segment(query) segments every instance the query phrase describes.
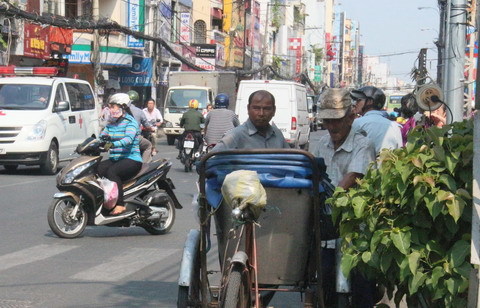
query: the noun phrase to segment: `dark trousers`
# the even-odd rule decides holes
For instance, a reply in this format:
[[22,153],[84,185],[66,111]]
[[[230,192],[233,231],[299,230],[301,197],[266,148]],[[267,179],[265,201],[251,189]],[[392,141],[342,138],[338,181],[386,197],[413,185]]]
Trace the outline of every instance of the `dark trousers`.
[[108,159],[101,162],[100,163],[97,170],[99,175],[117,183],[118,189],[118,196],[117,205],[124,205],[123,192],[123,182],[135,176],[140,170],[143,163],[129,159],[124,159],[117,161],[113,161]]
[[195,149],[198,149],[201,144],[202,146],[203,142],[203,136],[201,132],[199,131],[184,131],[184,132],[180,138],[178,140],[178,148],[180,152],[183,150],[183,142],[185,137],[188,133],[192,133],[192,134],[194,138],[195,145]]

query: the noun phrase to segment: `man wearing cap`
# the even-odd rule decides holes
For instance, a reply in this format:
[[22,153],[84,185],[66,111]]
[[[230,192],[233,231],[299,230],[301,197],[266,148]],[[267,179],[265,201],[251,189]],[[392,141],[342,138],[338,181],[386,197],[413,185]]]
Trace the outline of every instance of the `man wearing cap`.
[[323,124],[329,134],[321,137],[317,145],[312,152],[315,156],[324,158],[327,169],[327,173],[331,179],[333,185],[347,189],[355,185],[357,178],[361,178],[365,173],[369,164],[375,160],[375,155],[374,148],[371,141],[360,132],[354,131],[352,127],[355,117],[352,107],[350,95],[346,89],[327,89],[320,98],[320,102],[318,116],[323,119]]
[[[349,91],[343,89],[335,88],[326,90],[321,96],[318,111],[319,118],[323,119],[323,125],[329,133],[321,137],[318,143],[313,145],[312,153],[317,157],[321,157],[325,160],[326,171],[334,186],[341,187],[346,190],[355,185],[357,180],[363,177],[370,163],[375,161],[375,151],[372,142],[360,132],[354,131],[351,126],[356,116],[353,110]],[[374,290],[374,283],[367,281],[359,275],[352,273],[352,294],[355,307],[372,307],[375,303],[373,298]],[[329,265],[325,268],[324,275],[332,279],[324,279],[326,292],[334,292],[334,284],[327,282],[335,279],[334,267],[335,251],[335,240],[322,241],[323,253],[322,259]]]
[[374,143],[376,155],[379,155],[380,151],[385,148],[390,149],[396,149],[402,147],[403,144],[401,131],[399,126],[394,122],[385,117],[386,112],[382,110],[383,106],[385,105],[386,97],[382,90],[372,86],[366,86],[356,90],[351,90],[351,96],[356,102],[356,109],[361,113],[362,117],[356,119],[353,123],[353,130],[357,131],[362,130],[366,132],[368,138]]

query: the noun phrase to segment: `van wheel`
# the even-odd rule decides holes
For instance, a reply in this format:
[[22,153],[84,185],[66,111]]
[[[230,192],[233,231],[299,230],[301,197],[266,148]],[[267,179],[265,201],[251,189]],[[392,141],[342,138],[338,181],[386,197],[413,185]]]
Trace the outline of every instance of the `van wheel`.
[[40,166],[41,171],[43,174],[50,175],[54,175],[57,171],[59,160],[57,145],[52,141],[48,150],[45,160]]
[[4,169],[7,171],[12,172],[16,170],[17,170],[18,166],[19,165],[4,165]]
[[170,145],[174,145],[176,137],[173,135],[167,135],[167,144]]

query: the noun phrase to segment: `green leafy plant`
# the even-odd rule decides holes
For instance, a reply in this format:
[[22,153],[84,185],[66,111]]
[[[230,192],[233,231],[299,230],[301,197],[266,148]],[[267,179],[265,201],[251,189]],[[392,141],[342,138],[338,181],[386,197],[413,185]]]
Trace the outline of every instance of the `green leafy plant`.
[[334,205],[332,218],[339,226],[340,235],[344,240],[342,244],[342,270],[346,275],[354,268],[368,277],[385,286],[390,298],[394,297],[397,305],[405,294],[409,307],[466,307],[469,274],[473,266],[469,263],[470,249],[472,193],[473,121],[456,122],[441,128],[434,127],[427,129],[418,126],[409,135],[406,147],[392,151],[385,150],[381,153],[379,169],[371,168],[355,188],[345,191],[339,188],[329,200]]
[[274,32],[278,31],[278,30],[282,24],[280,12],[281,4],[278,0],[274,0],[272,4],[272,12],[271,25],[274,29],[275,27]]

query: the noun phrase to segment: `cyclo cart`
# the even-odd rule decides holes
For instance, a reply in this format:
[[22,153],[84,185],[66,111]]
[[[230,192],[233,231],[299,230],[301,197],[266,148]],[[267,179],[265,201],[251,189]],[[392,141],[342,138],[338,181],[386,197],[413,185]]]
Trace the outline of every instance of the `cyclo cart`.
[[[260,150],[237,150],[209,153],[204,156],[198,165],[199,175],[198,213],[200,225],[200,230],[190,230],[185,243],[179,277],[178,307],[253,307],[258,308],[262,307],[260,297],[268,292],[300,292],[299,301],[303,302],[303,307],[324,307],[323,293],[322,289],[321,230],[324,219],[323,208],[325,199],[333,193],[333,187],[324,179],[325,169],[323,161],[312,156],[309,152],[293,149],[262,149]],[[257,221],[253,221],[245,211],[240,211],[227,204],[221,194],[221,187],[226,175],[237,170],[249,170],[256,171],[259,179],[266,192],[267,204]],[[215,221],[220,271],[217,275],[218,285],[214,285],[212,277],[215,272],[206,267],[212,262],[206,258],[212,245],[210,238],[211,216]]]

